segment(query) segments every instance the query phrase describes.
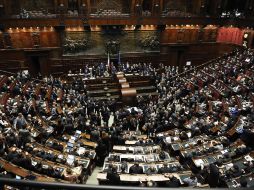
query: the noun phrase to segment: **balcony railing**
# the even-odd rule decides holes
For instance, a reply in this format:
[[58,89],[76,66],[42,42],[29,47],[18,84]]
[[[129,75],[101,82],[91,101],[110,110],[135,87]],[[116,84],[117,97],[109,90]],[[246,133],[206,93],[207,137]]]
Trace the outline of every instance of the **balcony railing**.
[[88,14],[84,9],[76,10],[65,10],[67,9],[60,10],[50,9],[28,10],[22,9],[19,14],[8,15],[2,14],[0,18],[5,19],[51,19],[63,17],[66,18],[83,18],[92,19],[103,18],[103,19],[107,18],[111,19],[118,18],[131,18],[135,17],[144,18],[195,18],[199,17],[208,18],[221,18],[236,19],[234,18],[249,19],[254,17],[250,16],[246,16],[244,13],[232,12],[224,12],[219,15],[211,15],[197,14],[185,11],[175,10],[164,10],[159,13],[153,13],[149,11],[143,11],[138,13],[122,12],[114,10],[115,9],[109,10],[100,10],[95,12],[91,12]]
[[[49,183],[33,181],[23,180],[10,179],[4,178],[0,178],[0,189],[2,189],[5,185],[18,188],[24,190],[22,189],[28,190],[37,189],[37,190],[41,189],[46,190],[50,190],[54,189],[61,190],[107,190],[146,190],[149,188],[145,187],[140,187],[120,186],[107,186],[93,185],[95,186],[89,185],[74,184],[54,183]],[[164,190],[168,190],[168,188],[150,188],[153,189]],[[194,188],[186,188],[185,186],[184,190],[190,190]],[[223,190],[227,188],[225,188],[220,188],[220,190]],[[201,188],[204,189],[209,189],[207,188]],[[243,188],[238,188],[241,189],[245,189]]]

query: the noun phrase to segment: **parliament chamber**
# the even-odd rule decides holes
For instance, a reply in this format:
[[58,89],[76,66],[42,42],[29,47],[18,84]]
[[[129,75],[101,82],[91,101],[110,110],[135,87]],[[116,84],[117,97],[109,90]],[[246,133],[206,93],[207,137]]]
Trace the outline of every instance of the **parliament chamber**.
[[0,0],[0,189],[6,190],[49,189],[120,189],[217,188],[254,188],[254,19],[254,0]]

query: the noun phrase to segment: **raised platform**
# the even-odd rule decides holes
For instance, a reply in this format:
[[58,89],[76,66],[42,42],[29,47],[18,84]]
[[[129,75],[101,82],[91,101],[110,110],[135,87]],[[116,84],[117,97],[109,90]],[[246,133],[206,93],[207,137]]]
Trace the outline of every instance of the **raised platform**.
[[156,92],[156,88],[152,82],[152,78],[149,76],[142,76],[136,73],[132,74],[127,74],[120,72],[122,73],[117,73],[116,75],[109,77],[105,77],[90,79],[85,79],[84,81],[86,85],[87,93],[87,94],[90,98],[99,99],[118,99],[123,103],[126,105],[131,105],[136,102],[137,95],[138,96],[148,96],[150,95],[154,96],[159,94]]

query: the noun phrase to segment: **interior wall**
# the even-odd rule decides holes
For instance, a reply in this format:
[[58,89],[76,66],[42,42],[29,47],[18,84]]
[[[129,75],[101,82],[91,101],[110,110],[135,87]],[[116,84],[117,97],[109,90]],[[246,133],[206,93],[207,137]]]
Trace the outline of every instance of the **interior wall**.
[[166,29],[166,30],[162,32],[161,39],[161,43],[179,43],[177,42],[192,43],[197,42],[198,38],[198,29]]
[[41,47],[59,47],[60,45],[58,34],[56,32],[52,32],[42,31],[41,33],[40,31]]
[[59,47],[60,45],[58,34],[52,29],[48,28],[42,28],[38,29],[32,28],[11,28],[7,31],[10,35],[11,40],[12,44],[12,48],[17,49],[29,48],[33,48],[34,46],[34,40],[33,36],[35,33],[38,34],[39,38],[38,40],[39,42],[39,46],[42,47]]
[[215,42],[216,40],[217,28],[210,28],[200,29],[199,27],[195,27],[191,28],[192,27],[186,28],[172,27],[174,28],[170,28],[163,31],[161,35],[161,42],[162,44],[173,43],[196,43],[201,41],[206,42]]
[[231,27],[226,28],[228,27],[222,27],[218,30],[217,41],[218,42],[222,42],[231,43],[235,44],[242,45],[243,41],[244,30],[243,30],[239,28]]
[[[142,62],[150,63],[150,61],[153,65],[157,65],[160,63],[164,63],[165,65],[178,66],[181,68],[185,66],[187,61],[191,61],[192,65],[196,66],[215,58],[225,53],[230,52],[237,46],[233,44],[218,43],[204,42],[203,43],[189,44],[167,44],[161,45],[160,53],[152,54],[130,54],[121,56],[121,62],[137,63]],[[47,74],[52,73],[66,72],[70,69],[77,70],[75,69],[83,68],[85,64],[93,64],[102,62],[106,63],[107,61],[106,56],[96,56],[74,57],[61,57],[60,53],[60,49],[48,49],[49,55],[45,61],[47,63],[47,67],[45,67],[43,72]],[[12,49],[8,50],[0,50],[0,56],[2,59],[0,62],[0,69],[5,69],[13,71],[18,70],[22,68],[29,68],[27,53],[23,50],[15,50]],[[36,51],[41,52],[40,48]],[[35,48],[32,52],[36,52]]]
[[166,44],[161,47],[161,53],[160,57],[162,62],[167,65],[178,66],[180,66],[179,67],[181,71],[184,66],[186,66],[186,62],[191,62],[192,67],[193,66],[197,66],[206,62],[212,59],[214,59],[226,53],[233,51],[233,50],[238,46],[234,44],[218,43],[214,43],[208,42],[210,43],[203,42],[205,43],[193,44],[188,44],[190,45],[184,44],[180,45]]
[[[250,34],[248,38],[249,38],[250,43],[249,47],[251,47],[251,42],[253,38],[253,29],[244,29],[233,27],[222,27],[218,28],[215,26],[208,26],[204,28],[197,26],[167,26],[166,29],[159,33],[159,39],[161,44],[176,43],[187,43],[212,42],[231,43],[239,45],[242,45],[243,39],[244,31],[248,30]],[[33,37],[35,33],[38,34],[39,47],[61,47],[60,37],[60,33],[56,31],[51,27],[41,27],[39,28],[11,28],[6,31],[6,33],[9,33],[12,46],[13,49],[33,48],[35,44],[35,38]],[[7,48],[4,38],[4,34],[3,31],[0,35],[0,49]],[[97,45],[95,43],[94,47],[95,49]]]

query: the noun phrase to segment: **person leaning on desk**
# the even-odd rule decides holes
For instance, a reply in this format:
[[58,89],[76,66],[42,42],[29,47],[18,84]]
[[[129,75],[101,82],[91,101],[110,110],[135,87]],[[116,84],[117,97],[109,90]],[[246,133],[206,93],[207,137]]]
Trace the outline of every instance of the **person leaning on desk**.
[[120,185],[120,180],[121,182],[119,174],[117,174],[117,167],[115,166],[113,166],[108,169],[106,178],[108,179],[110,185]]
[[198,181],[197,182],[197,177],[196,176],[192,174],[190,177],[184,179],[183,182],[185,184],[189,186],[196,186]]
[[73,174],[72,170],[68,168],[64,174],[64,180],[66,180],[72,182],[76,182],[77,180],[77,176]]
[[180,180],[173,175],[171,173],[170,175],[166,174],[164,176],[169,178],[169,180],[165,182],[164,186],[167,187],[174,188],[182,186],[181,185]]

